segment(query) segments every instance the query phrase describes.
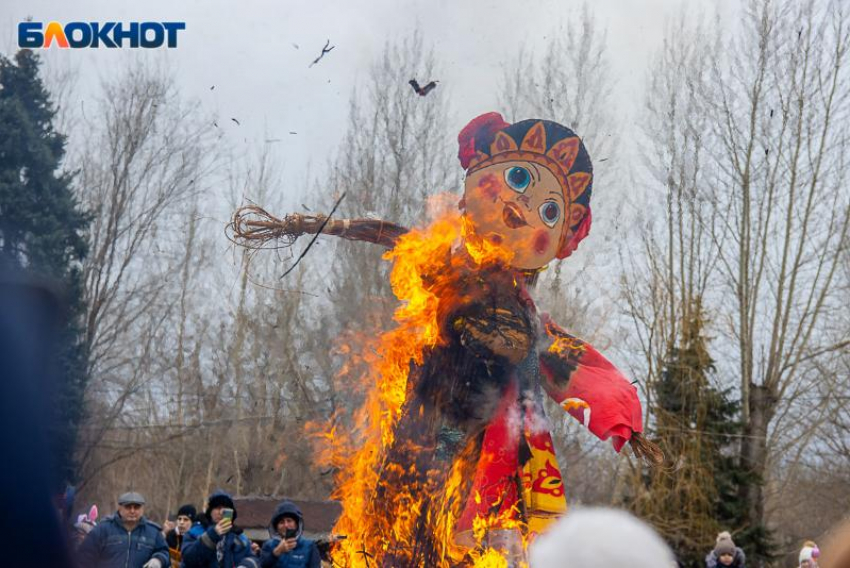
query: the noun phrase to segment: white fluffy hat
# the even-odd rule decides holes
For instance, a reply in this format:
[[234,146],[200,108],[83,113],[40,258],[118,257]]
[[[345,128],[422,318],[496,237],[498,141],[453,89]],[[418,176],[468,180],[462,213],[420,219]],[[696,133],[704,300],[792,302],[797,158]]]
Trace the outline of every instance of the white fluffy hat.
[[598,566],[608,568],[657,568],[661,566],[675,566],[674,556],[662,539],[649,525],[623,510],[599,508],[573,510],[532,544],[529,551],[529,568],[583,568],[589,566]]

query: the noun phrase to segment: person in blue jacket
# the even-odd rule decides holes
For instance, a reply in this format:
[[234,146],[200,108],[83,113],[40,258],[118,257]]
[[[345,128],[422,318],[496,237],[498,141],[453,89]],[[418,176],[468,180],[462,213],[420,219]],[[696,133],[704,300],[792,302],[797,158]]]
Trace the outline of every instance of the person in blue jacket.
[[170,559],[167,546],[160,527],[143,516],[145,500],[138,492],[128,492],[118,498],[118,510],[116,514],[103,520],[90,531],[78,548],[77,555],[79,565],[88,568],[170,568]]
[[[181,550],[182,558],[181,568],[259,568],[258,560],[252,551],[250,541],[233,522],[236,518],[236,511],[232,497],[226,492],[219,490],[211,494],[208,500],[205,516],[201,523],[193,526],[185,536]],[[232,517],[228,518],[224,513],[226,509],[232,510]]]
[[320,554],[315,542],[302,536],[304,523],[301,511],[295,504],[285,499],[277,507],[272,517],[269,528],[272,538],[264,543],[260,557],[260,568],[320,568]]

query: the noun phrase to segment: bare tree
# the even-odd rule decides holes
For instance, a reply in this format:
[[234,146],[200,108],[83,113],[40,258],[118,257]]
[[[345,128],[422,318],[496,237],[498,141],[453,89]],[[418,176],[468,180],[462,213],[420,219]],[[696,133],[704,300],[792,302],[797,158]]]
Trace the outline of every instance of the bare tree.
[[600,166],[594,173],[603,175],[608,166],[601,166],[614,156],[619,131],[613,102],[614,80],[607,52],[607,34],[587,4],[583,4],[580,18],[570,21],[566,27],[562,23],[548,32],[546,46],[542,53],[533,53],[523,47],[504,71],[500,93],[500,103],[506,110],[509,119],[513,121],[529,118],[544,118],[562,123],[578,133],[595,158],[605,160],[594,165]]
[[107,369],[116,364],[113,346],[159,296],[165,284],[162,275],[168,275],[168,266],[139,265],[155,259],[163,241],[169,240],[168,214],[197,192],[203,176],[209,173],[212,166],[210,151],[212,139],[210,126],[198,116],[193,107],[181,99],[164,71],[138,64],[129,68],[124,75],[103,86],[103,110],[97,124],[87,123],[93,135],[88,136],[85,153],[80,159],[80,173],[77,182],[81,196],[94,215],[90,238],[91,253],[84,269],[87,297],[86,336],[91,354],[92,371]]
[[[195,200],[195,181],[210,172],[204,145],[206,130],[189,130],[191,113],[168,114],[168,108],[180,108],[156,79],[145,74],[109,91],[105,157],[89,151],[80,183],[99,218],[92,236],[97,254],[86,275],[93,301],[89,319],[97,380],[89,394],[91,414],[84,446],[87,480],[97,479],[85,492],[101,501],[122,487],[131,486],[162,496],[153,512],[159,514],[183,499],[200,500],[215,486],[241,493],[287,494],[319,498],[327,495],[331,478],[317,471],[305,423],[326,423],[336,410],[352,406],[352,397],[337,395],[334,377],[342,361],[333,348],[346,328],[370,328],[389,313],[390,293],[381,251],[365,246],[327,252],[324,240],[284,281],[278,278],[294,260],[285,254],[233,254],[233,267],[222,265],[224,246],[219,226],[201,220],[216,207]],[[411,78],[435,75],[433,59],[417,34],[405,41],[387,45],[366,86],[352,99],[350,129],[342,142],[321,199],[327,205],[343,192],[349,194],[342,207],[354,215],[374,213],[411,225],[425,221],[426,196],[455,187],[452,138],[445,133],[445,96],[440,88],[425,98],[417,96],[406,82]],[[247,197],[275,208],[272,197],[279,194],[280,172],[267,147],[258,158],[238,156],[221,170],[231,205]]]
[[[117,413],[109,392],[92,393],[93,415],[87,478],[96,480],[83,494],[102,502],[129,485],[156,497],[151,512],[160,515],[184,501],[200,502],[218,486],[236,493],[286,494],[323,498],[329,490],[310,462],[310,444],[303,436],[303,422],[315,406],[311,391],[315,377],[305,376],[302,333],[308,295],[262,284],[275,281],[283,261],[273,256],[246,269],[250,257],[236,254],[234,266],[227,266],[221,224],[201,215],[199,201],[180,215],[181,239],[175,243],[175,276],[171,286],[162,292],[169,300],[160,302],[150,313],[163,314],[158,333],[144,357],[137,360],[139,380],[122,384],[124,398]],[[258,157],[242,157],[231,162],[222,185],[230,185],[231,194],[242,194],[245,188],[252,188],[259,199],[281,183],[276,168],[267,151]],[[206,212],[216,207],[205,203]]]
[[[342,359],[334,355],[332,346],[345,344],[346,329],[372,329],[387,315],[391,296],[379,250],[364,246],[326,251],[322,240],[296,271],[281,281],[280,276],[294,260],[285,254],[237,253],[238,275],[229,275],[228,314],[222,319],[222,334],[210,338],[214,361],[209,369],[205,396],[210,402],[199,419],[205,440],[195,449],[206,473],[205,479],[192,478],[190,484],[202,494],[223,479],[235,492],[252,491],[320,497],[327,494],[331,477],[318,475],[304,424],[327,423],[337,410],[351,406],[357,397],[337,396],[334,379]],[[349,130],[331,167],[330,182],[321,182],[322,199],[328,206],[344,191],[348,196],[340,208],[361,216],[378,213],[388,219],[401,219],[410,225],[425,221],[425,198],[439,189],[452,189],[444,183],[452,168],[436,153],[446,148],[447,136],[436,136],[434,129],[445,122],[439,90],[423,101],[406,84],[410,77],[429,75],[434,71],[417,33],[412,39],[388,47],[375,65],[362,100],[353,98]],[[281,180],[267,152],[251,166],[230,176],[231,198],[245,196],[274,210],[280,207],[271,200]],[[350,384],[341,390],[351,393]]]
[[[553,26],[546,36],[550,38],[541,54],[522,48],[505,69],[500,89],[500,101],[510,119],[543,118],[565,124],[581,136],[593,159],[594,171],[592,208],[594,226],[588,239],[568,260],[556,263],[541,276],[538,286],[540,304],[559,320],[589,339],[602,339],[612,331],[603,325],[613,314],[616,290],[605,288],[606,274],[610,273],[616,258],[616,243],[620,234],[618,223],[625,186],[618,168],[618,140],[623,133],[613,95],[615,83],[607,52],[607,34],[586,3],[580,17],[564,25]],[[593,294],[584,293],[588,288],[595,289]]]
[[[640,157],[646,168],[646,194],[638,200],[643,204],[635,213],[641,229],[639,240],[622,242],[620,254],[621,262],[627,270],[623,275],[623,292],[628,315],[635,325],[637,342],[646,364],[646,387],[651,387],[661,374],[659,363],[667,357],[670,346],[676,344],[681,334],[680,323],[691,319],[690,309],[711,296],[711,278],[717,263],[718,243],[713,240],[709,228],[716,213],[707,201],[713,182],[707,166],[709,151],[704,133],[709,125],[702,94],[709,82],[710,65],[715,50],[705,30],[684,28],[684,13],[668,30],[665,45],[651,69],[642,122],[647,126],[644,135],[645,150]],[[651,397],[647,406],[648,412],[652,407]]]
[[805,448],[825,423],[831,407],[825,404],[802,419],[807,395],[828,401],[836,390],[835,355],[849,346],[846,328],[838,323],[847,309],[840,292],[838,276],[842,251],[847,248],[850,211],[845,175],[848,140],[840,125],[848,118],[850,87],[847,74],[848,18],[839,2],[800,3],[753,0],[744,8],[745,19],[735,34],[718,28],[711,42],[698,30],[687,28],[668,42],[652,79],[648,123],[654,147],[662,150],[661,159],[648,159],[657,186],[666,188],[667,225],[643,243],[645,287],[627,286],[627,297],[632,314],[641,329],[644,349],[655,358],[668,346],[689,296],[699,295],[717,327],[718,369],[739,381],[745,429],[741,437],[740,460],[752,475],[741,486],[741,497],[747,504],[749,529],[768,526],[771,503],[781,504],[796,472],[804,472]]
[[[719,264],[729,293],[735,300],[734,309],[724,311],[728,319],[728,330],[735,339],[745,424],[741,459],[759,479],[767,479],[772,450],[778,449],[787,432],[780,428],[783,404],[800,396],[822,377],[814,366],[835,351],[850,346],[850,337],[833,339],[826,332],[832,318],[847,307],[837,295],[836,274],[842,249],[847,246],[850,208],[846,186],[847,137],[843,127],[850,111],[847,56],[850,45],[850,20],[840,2],[769,2],[765,0],[749,3],[743,32],[726,46],[726,58],[717,58],[714,69],[716,90],[712,92],[712,110],[717,120],[713,131],[718,147],[716,154],[715,238],[722,245]],[[752,524],[766,522],[764,486],[757,482],[744,485],[741,496],[747,501]]]
[[128,402],[140,393],[153,372],[152,355],[157,346],[167,337],[163,324],[175,302],[169,294],[180,271],[179,256],[171,253],[183,232],[182,215],[212,169],[212,131],[193,106],[181,99],[165,72],[137,62],[121,76],[104,84],[98,122],[85,122],[89,132],[79,156],[79,174],[76,179],[80,199],[94,215],[89,236],[90,252],[83,269],[86,298],[85,335],[90,354],[90,377],[88,399],[103,412],[93,414],[79,466],[85,471],[99,439],[126,411]]
[[[376,217],[411,227],[428,222],[428,197],[458,190],[460,170],[455,157],[454,136],[448,130],[448,94],[441,85],[424,97],[417,96],[408,83],[409,79],[439,77],[439,70],[434,55],[418,31],[406,38],[387,43],[381,55],[374,63],[366,81],[352,96],[348,128],[331,168],[323,199],[327,209],[342,193],[346,195],[337,214],[343,217]],[[333,250],[321,256],[327,277],[321,288],[330,302],[319,307],[324,326],[319,330],[325,345],[355,344],[365,338],[365,334],[388,329],[395,301],[389,286],[388,263],[381,258],[383,249],[368,244],[339,241],[332,244]],[[342,358],[324,356],[316,359],[326,377],[334,377]],[[331,405],[338,401],[333,388],[327,395]]]
[[652,522],[688,565],[702,560],[707,539],[721,529],[715,505],[721,493],[715,481],[723,441],[712,421],[723,401],[710,381],[712,361],[706,336],[709,324],[702,302],[713,299],[710,288],[716,271],[718,244],[709,232],[714,211],[705,198],[711,192],[711,170],[707,167],[708,141],[703,134],[710,124],[702,94],[709,85],[711,66],[716,48],[703,26],[687,26],[684,12],[667,28],[664,45],[649,71],[645,105],[640,121],[646,127],[640,139],[646,191],[635,214],[641,228],[638,239],[622,243],[620,255],[624,267],[622,292],[627,314],[633,322],[636,351],[641,354],[642,384],[646,398],[646,420],[666,454],[668,466],[646,474],[635,467],[631,485],[630,505],[643,517]]

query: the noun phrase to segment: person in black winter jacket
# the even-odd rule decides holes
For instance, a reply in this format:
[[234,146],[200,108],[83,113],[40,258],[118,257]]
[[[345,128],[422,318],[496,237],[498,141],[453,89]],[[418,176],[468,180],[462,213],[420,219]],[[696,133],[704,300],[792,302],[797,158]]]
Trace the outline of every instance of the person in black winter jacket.
[[[252,551],[249,539],[243,534],[241,529],[233,524],[237,515],[232,497],[225,492],[219,490],[210,495],[204,519],[186,534],[181,551],[182,555],[181,568],[258,568],[258,560]],[[233,510],[232,519],[228,520],[224,515],[225,508]]]
[[303,516],[299,508],[292,501],[285,500],[280,503],[273,514],[269,528],[272,538],[265,542],[261,552],[260,561],[261,568],[320,568],[320,554],[315,542],[302,536],[304,524]]
[[170,530],[165,533],[165,540],[168,545],[173,567],[180,568],[181,554],[182,545],[186,535],[197,523],[197,511],[194,505],[186,504],[179,508],[176,517],[176,525]]
[[197,511],[194,505],[187,504],[180,507],[176,516],[176,526],[165,534],[165,538],[169,548],[177,551],[181,550],[182,544],[185,536],[194,525],[197,524]]

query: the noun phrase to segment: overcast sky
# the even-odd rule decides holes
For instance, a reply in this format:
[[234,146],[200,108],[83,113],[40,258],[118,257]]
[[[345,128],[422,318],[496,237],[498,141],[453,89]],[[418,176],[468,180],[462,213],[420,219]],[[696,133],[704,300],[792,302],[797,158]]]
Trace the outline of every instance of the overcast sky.
[[[30,16],[35,21],[184,21],[187,28],[179,33],[176,49],[42,49],[47,71],[73,69],[78,75],[75,92],[65,104],[94,109],[101,79],[119,71],[132,58],[166,59],[184,97],[198,100],[203,111],[218,117],[219,130],[234,153],[255,152],[268,139],[278,140],[269,147],[277,164],[282,165],[286,180],[278,195],[283,209],[301,210],[301,203],[314,204],[307,179],[321,179],[322,170],[346,131],[349,99],[356,85],[367,77],[371,63],[380,55],[387,41],[397,40],[418,28],[433,47],[441,74],[436,78],[451,100],[450,124],[457,133],[473,116],[499,108],[496,89],[505,64],[511,61],[522,46],[541,53],[548,38],[581,14],[583,0],[229,0],[0,0],[0,49],[9,54],[17,48],[17,24]],[[726,25],[733,26],[739,0],[596,0],[589,3],[600,25],[607,31],[608,53],[618,87],[614,98],[623,122],[618,129],[625,137],[634,132],[649,64],[662,43],[665,28],[686,8],[690,16],[719,12]],[[616,270],[617,254],[611,252],[594,257],[584,274],[596,288]],[[203,215],[223,225],[230,209],[226,204],[217,201],[202,203]],[[627,227],[602,231],[599,217],[591,249],[614,241]],[[595,188],[598,206],[602,190],[630,202],[634,187]],[[631,176],[629,149],[636,145],[620,144],[619,165]],[[336,48],[310,69],[309,65],[328,39]]]
[[[582,0],[298,0],[0,0],[0,50],[10,55],[17,47],[17,24],[30,16],[35,21],[185,21],[176,49],[42,49],[47,69],[74,70],[79,73],[75,93],[68,103],[94,109],[99,80],[117,72],[131,57],[166,58],[184,96],[198,100],[203,110],[218,117],[221,132],[235,153],[256,151],[266,139],[279,139],[270,148],[289,181],[279,190],[284,206],[300,210],[300,203],[313,203],[305,177],[317,178],[345,132],[350,95],[387,43],[419,29],[433,47],[441,73],[439,86],[450,95],[450,123],[456,133],[473,117],[498,108],[496,88],[504,67],[523,45],[540,54],[551,34],[581,15]],[[686,8],[690,15],[720,13],[724,27],[735,25],[737,0],[596,0],[589,3],[599,23],[607,30],[608,52],[618,86],[615,96],[622,133],[634,132],[649,62],[662,44],[664,29]],[[603,293],[616,283],[618,255],[610,250],[589,260],[572,259],[572,267],[585,266],[570,285],[598,291],[592,309],[602,317],[614,313],[615,292]],[[618,231],[595,231],[593,248],[616,239]],[[308,67],[328,39],[335,48],[318,65]],[[207,203],[202,214],[220,217],[222,203]],[[630,174],[629,144],[621,144],[620,160]],[[608,187],[627,201],[634,192],[633,187]],[[212,217],[219,232],[224,219]]]
[[[472,116],[498,108],[495,88],[503,67],[523,44],[540,51],[548,35],[580,14],[581,0],[410,0],[314,1],[272,0],[229,1],[217,0],[4,0],[0,16],[0,47],[8,54],[16,48],[17,23],[30,16],[36,21],[186,21],[186,30],[180,32],[176,50],[105,49],[43,50],[50,69],[71,67],[80,71],[75,98],[83,100],[95,93],[99,78],[115,72],[131,56],[167,58],[184,95],[197,99],[205,110],[222,118],[220,124],[234,147],[259,144],[266,138],[279,139],[274,148],[289,175],[299,179],[311,159],[314,173],[324,163],[335,142],[344,134],[349,95],[387,42],[419,28],[433,45],[443,75],[435,78],[451,95],[452,123],[458,131]],[[735,0],[600,0],[590,3],[600,23],[607,29],[609,52],[619,86],[618,102],[627,117],[641,90],[648,62],[661,43],[664,27],[686,4],[689,12],[712,12],[717,7],[725,17],[733,19]],[[307,68],[328,39],[337,47],[316,66]],[[230,121],[230,116],[239,119],[241,127]]]

